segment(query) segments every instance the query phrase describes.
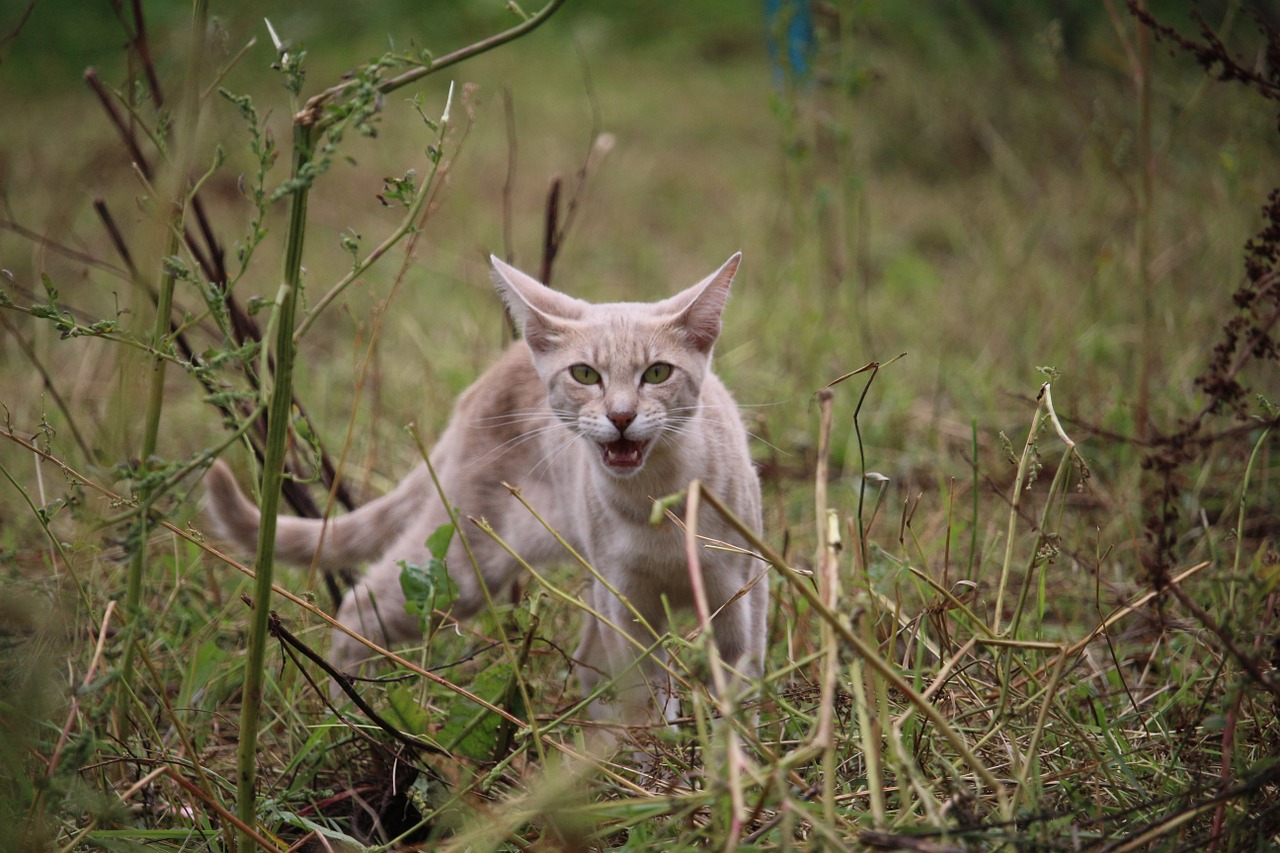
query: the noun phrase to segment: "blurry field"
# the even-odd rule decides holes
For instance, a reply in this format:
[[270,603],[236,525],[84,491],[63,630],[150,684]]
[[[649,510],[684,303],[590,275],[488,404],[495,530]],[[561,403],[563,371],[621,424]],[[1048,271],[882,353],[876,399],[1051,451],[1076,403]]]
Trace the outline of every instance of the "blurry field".
[[[491,251],[538,273],[548,181],[558,174],[571,196],[598,133],[611,143],[582,186],[552,284],[589,300],[655,299],[698,280],[738,249],[745,256],[716,355],[717,369],[744,407],[765,484],[767,543],[799,569],[814,569],[818,388],[871,362],[885,362],[853,418],[869,372],[835,387],[829,500],[846,538],[840,610],[920,692],[964,641],[1010,618],[993,612],[1003,568],[1013,579],[1004,608],[1026,614],[1015,639],[1070,644],[1084,639],[1109,612],[1150,589],[1145,437],[1173,430],[1206,402],[1195,384],[1233,311],[1245,242],[1262,226],[1261,205],[1280,179],[1275,103],[1207,78],[1189,59],[1152,45],[1149,137],[1133,77],[1136,23],[1122,8],[984,3],[928,10],[883,2],[820,10],[812,75],[795,80],[770,61],[759,3],[570,3],[537,32],[385,98],[374,139],[350,135],[311,195],[305,251],[306,310],[351,267],[344,234],[368,253],[404,216],[381,200],[385,179],[429,173],[430,127],[456,83],[442,182],[411,258],[398,246],[321,315],[301,340],[294,392],[360,497],[382,494],[419,456],[406,424],[430,440],[444,428],[453,400],[500,351],[508,332],[484,262]],[[730,820],[732,785],[712,772],[702,790],[649,809],[635,790],[598,779],[577,796],[599,811],[584,825],[532,817],[491,838],[465,835],[492,803],[539,789],[531,751],[439,821],[483,849],[717,844],[871,843],[856,831],[938,832],[955,845],[1103,849],[1154,827],[1153,848],[1271,849],[1280,839],[1274,755],[1280,754],[1274,669],[1280,487],[1273,412],[1249,395],[1247,418],[1213,421],[1233,438],[1204,445],[1179,469],[1176,514],[1166,522],[1179,570],[1208,562],[1188,586],[1213,625],[1168,596],[1141,608],[1072,660],[1039,721],[1052,655],[1038,647],[965,650],[960,682],[932,696],[1016,798],[1009,810],[926,728],[867,763],[867,746],[910,704],[868,669],[865,689],[844,646],[837,694],[820,696],[824,620],[775,578],[774,681],[761,714],[774,747],[749,785],[750,819]],[[242,577],[164,531],[151,531],[146,672],[124,737],[114,716],[121,649],[109,642],[75,708],[107,602],[121,599],[130,546],[116,505],[0,436],[0,563],[8,581],[1,679],[28,699],[4,705],[2,798],[55,849],[151,843],[163,849],[202,849],[213,813],[167,787],[121,806],[119,792],[163,762],[229,775],[245,619]],[[124,39],[110,11],[87,4],[73,15],[39,3],[26,27],[1,47],[0,259],[6,303],[46,303],[45,281],[82,325],[114,317],[121,332],[148,338],[155,307],[128,275],[92,204],[103,198],[144,278],[158,282],[167,234],[163,206],[142,183],[82,74],[92,64],[109,85],[125,87]],[[291,109],[262,17],[307,54],[305,98],[381,52],[425,43],[437,56],[512,24],[500,3],[218,4],[199,84],[251,95],[281,153],[267,186],[288,177]],[[52,323],[0,305],[0,393],[5,429],[118,493],[132,488],[117,466],[139,456],[151,361],[139,348],[89,336],[63,340]],[[367,761],[275,651],[267,653],[273,681],[264,718],[265,831],[297,841],[309,802],[355,784],[347,764]],[[208,96],[192,144],[174,151],[199,176],[224,151],[200,192],[233,271],[253,213],[241,190],[253,168],[245,122],[225,98]],[[224,423],[188,372],[169,366],[156,456],[185,460],[225,439]],[[155,64],[177,111],[190,35],[186,8],[148,9]],[[1092,476],[1051,485],[1064,447],[1049,430],[1024,454],[1040,385],[1053,374],[1053,403]],[[273,298],[279,286],[287,208],[280,201],[235,296]],[[838,762],[789,766],[778,758],[807,740],[823,703],[840,704]],[[224,347],[192,284],[180,282],[174,300],[197,352]],[[564,662],[548,654],[530,676],[544,716],[575,698]],[[1262,55],[1259,35],[1246,13],[1226,5],[1207,14],[1243,56]],[[199,484],[190,477],[157,505],[172,523],[199,528]],[[1011,455],[1046,465],[1010,526]],[[1278,364],[1262,358],[1239,374],[1252,391],[1280,400]],[[540,630],[549,642],[572,649],[576,614],[553,609]],[[376,696],[403,728],[447,725],[413,718],[392,686]],[[910,570],[942,585],[973,580],[962,613]],[[1210,797],[1253,781],[1216,823]],[[324,644],[317,621],[279,605],[309,641]],[[1221,638],[1226,636],[1270,674],[1265,688]],[[424,688],[417,698],[443,719],[461,711]],[[456,641],[420,654],[424,663],[466,650]],[[173,732],[186,726],[201,750],[193,759]],[[224,455],[245,475],[249,456],[235,446]],[[49,507],[56,554],[34,508]],[[308,579],[286,571],[279,582],[301,593]],[[1145,151],[1151,154],[1149,207],[1142,186]],[[171,192],[172,170],[158,169],[154,186]],[[219,70],[251,39],[257,40],[223,77]],[[19,26],[14,8],[0,13],[0,30]],[[1194,31],[1176,11],[1156,10],[1171,24]],[[867,547],[856,541],[861,494]],[[1024,772],[1029,733],[1039,762]],[[1138,272],[1144,230],[1149,283]]]

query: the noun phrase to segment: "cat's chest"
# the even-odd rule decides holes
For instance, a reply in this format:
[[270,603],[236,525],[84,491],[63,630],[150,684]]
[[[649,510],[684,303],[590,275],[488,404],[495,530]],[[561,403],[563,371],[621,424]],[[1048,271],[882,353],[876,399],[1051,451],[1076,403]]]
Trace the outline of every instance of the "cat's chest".
[[639,500],[625,506],[622,512],[609,501],[587,500],[585,524],[586,547],[595,561],[612,565],[627,564],[647,567],[660,575],[674,568],[683,572],[685,563],[684,535],[677,525],[666,519],[655,525],[650,523],[649,514],[653,502],[649,500]]

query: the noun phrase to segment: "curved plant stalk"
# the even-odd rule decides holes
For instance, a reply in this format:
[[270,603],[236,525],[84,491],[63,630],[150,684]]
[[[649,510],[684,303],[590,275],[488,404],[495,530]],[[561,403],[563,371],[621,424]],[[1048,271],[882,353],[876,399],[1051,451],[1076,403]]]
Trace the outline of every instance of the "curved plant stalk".
[[1014,544],[1021,501],[1029,462],[1043,416],[1043,399],[1037,405],[1023,450],[1019,457],[1015,480],[1011,491],[1009,516],[1006,533],[1005,553],[998,585],[993,617],[993,632],[998,636],[1001,632],[1004,600],[1007,582],[1012,569]]
[[[378,83],[377,90],[380,95],[384,95],[417,81],[424,77],[513,41],[537,28],[561,7],[566,0],[549,0],[544,7],[514,27],[405,72],[397,76]],[[309,99],[295,118],[297,124],[315,125],[320,130],[324,129],[335,119],[324,117],[323,110],[324,105],[346,92],[350,84],[342,83],[331,87]]]
[[[693,480],[688,487],[684,533],[685,553],[700,630],[699,641],[705,649],[708,668],[712,677],[718,713],[722,721],[734,721],[737,717],[737,689],[731,690],[727,681],[718,647],[714,641],[711,612],[700,561],[697,531],[702,489],[700,480]],[[730,724],[722,727],[724,739],[724,755],[731,807],[729,826],[723,847],[727,851],[735,850],[742,833],[746,812],[742,780],[746,759],[735,727]],[[709,740],[704,739],[705,749],[710,746]]]
[[[993,633],[998,636],[1016,631],[1029,587],[1032,572],[1038,560],[1035,554],[1045,542],[1045,530],[1054,495],[1065,490],[1066,476],[1074,463],[1084,464],[1077,450],[1076,444],[1065,431],[1053,405],[1050,382],[1044,382],[1040,389],[1032,422],[1024,448],[1018,460],[1017,472],[1010,499],[1010,511],[1006,534],[1005,553],[993,616]],[[1046,417],[1056,434],[1066,447],[1053,481],[1049,488],[1040,521],[1038,536],[1015,612],[1008,626],[1002,633],[1003,605],[1007,583],[1012,569],[1014,543],[1022,495],[1026,488],[1030,461]]]

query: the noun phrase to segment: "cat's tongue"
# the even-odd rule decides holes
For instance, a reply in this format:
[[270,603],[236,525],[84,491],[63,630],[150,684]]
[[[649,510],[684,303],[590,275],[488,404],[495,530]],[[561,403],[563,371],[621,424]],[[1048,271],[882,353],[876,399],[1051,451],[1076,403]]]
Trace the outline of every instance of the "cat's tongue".
[[641,442],[624,439],[621,439],[600,445],[604,463],[608,466],[615,468],[635,468],[641,465],[646,442]]

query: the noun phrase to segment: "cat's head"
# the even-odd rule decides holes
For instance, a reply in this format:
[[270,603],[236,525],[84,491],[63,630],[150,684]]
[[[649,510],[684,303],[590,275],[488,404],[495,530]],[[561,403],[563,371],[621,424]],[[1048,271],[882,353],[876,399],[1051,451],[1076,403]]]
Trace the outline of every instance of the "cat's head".
[[719,270],[690,288],[660,302],[592,304],[556,291],[493,256],[494,280],[533,355],[534,366],[547,387],[552,410],[582,438],[591,443],[604,470],[616,477],[627,478],[640,472],[656,446],[677,440],[695,412],[721,325],[721,316],[741,255],[736,253]]

